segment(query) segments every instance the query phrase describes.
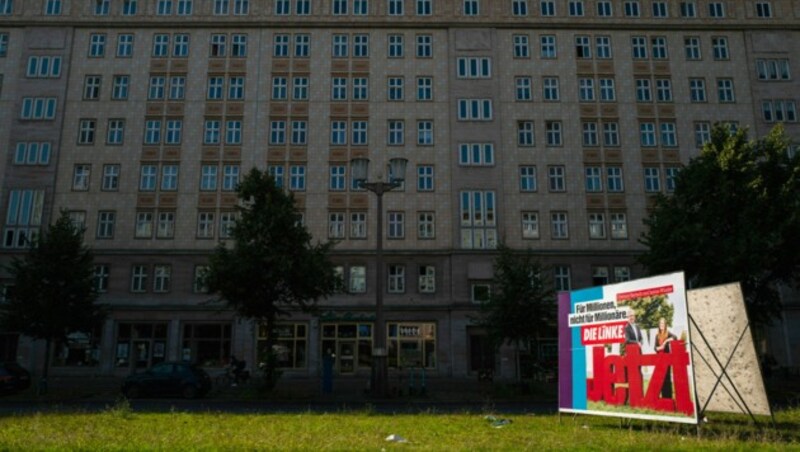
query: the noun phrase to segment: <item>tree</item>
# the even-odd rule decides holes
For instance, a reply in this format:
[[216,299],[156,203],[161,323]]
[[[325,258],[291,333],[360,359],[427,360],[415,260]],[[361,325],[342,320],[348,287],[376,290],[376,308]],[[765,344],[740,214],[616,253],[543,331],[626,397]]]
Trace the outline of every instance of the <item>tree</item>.
[[280,189],[269,175],[254,168],[241,182],[237,190],[241,203],[237,208],[239,216],[232,229],[233,248],[229,248],[222,242],[211,256],[206,281],[210,293],[216,294],[241,317],[255,320],[266,326],[266,351],[264,374],[266,386],[270,390],[277,382],[277,360],[273,350],[277,339],[276,321],[279,316],[288,315],[290,306],[306,311],[313,310],[317,299],[327,297],[337,289],[339,280],[328,257],[331,242],[312,244],[312,237],[301,223],[293,198]]
[[654,207],[645,222],[647,229],[640,241],[649,248],[640,261],[653,274],[684,270],[691,288],[739,281],[742,286],[750,319],[755,325],[766,325],[781,308],[776,286],[782,284],[795,285],[800,275],[800,193],[800,157],[788,153],[788,141],[780,125],[760,140],[748,141],[744,130],[733,131],[723,125],[714,125],[710,140],[701,151],[678,175],[674,194],[657,197]]
[[477,322],[487,330],[489,340],[496,349],[505,344],[514,345],[518,353],[523,344],[530,345],[532,350],[537,351],[540,338],[554,335],[556,327],[556,302],[554,288],[543,280],[544,269],[531,249],[519,253],[503,244],[498,246],[499,254],[494,262],[493,290],[487,301],[480,305],[481,318]]
[[45,362],[41,378],[46,381],[48,375],[51,344],[56,341],[67,341],[69,334],[77,332],[90,332],[100,325],[105,315],[104,309],[96,303],[97,293],[94,278],[93,256],[89,249],[83,245],[82,232],[73,225],[66,212],[62,211],[56,222],[30,242],[28,252],[22,257],[14,257],[7,269],[13,278],[13,284],[8,291],[6,303],[0,305],[0,321],[4,328],[19,332],[32,338],[45,341]]

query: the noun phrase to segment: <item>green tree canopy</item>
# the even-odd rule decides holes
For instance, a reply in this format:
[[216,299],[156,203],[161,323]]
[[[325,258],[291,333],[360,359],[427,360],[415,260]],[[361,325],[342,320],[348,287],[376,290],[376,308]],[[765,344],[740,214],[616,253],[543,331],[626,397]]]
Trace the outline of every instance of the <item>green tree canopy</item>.
[[647,229],[640,241],[649,248],[640,261],[653,274],[684,270],[691,286],[700,287],[739,281],[742,285],[751,321],[757,324],[766,324],[780,309],[777,284],[797,284],[800,268],[800,157],[788,154],[788,141],[780,125],[760,140],[748,141],[745,130],[734,131],[720,124],[713,128],[710,141],[702,150],[678,175],[674,194],[658,197],[649,217],[645,221]]
[[6,303],[0,304],[0,321],[5,329],[19,332],[32,338],[45,340],[47,356],[43,376],[47,376],[50,345],[53,341],[66,340],[69,334],[75,332],[89,332],[101,324],[106,312],[96,303],[97,295],[94,279],[94,268],[92,252],[84,246],[82,238],[83,231],[74,227],[66,212],[62,212],[56,222],[31,241],[28,251],[23,257],[14,257],[8,269],[13,278],[13,285],[9,287]]
[[332,243],[312,243],[312,236],[301,223],[293,198],[276,186],[273,179],[266,173],[254,168],[243,179],[237,189],[241,204],[238,208],[239,216],[231,232],[232,249],[222,242],[211,256],[206,281],[210,293],[216,294],[242,317],[257,320],[267,326],[266,342],[268,353],[265,372],[268,386],[276,382],[275,363],[272,353],[276,338],[275,322],[278,316],[287,315],[291,307],[312,311],[317,300],[333,293],[340,283],[328,256]]
[[493,288],[490,297],[479,306],[482,314],[478,324],[486,328],[490,340],[497,348],[504,343],[518,346],[529,343],[536,347],[540,338],[553,335],[556,327],[556,304],[555,293],[551,285],[544,281],[544,269],[531,249],[518,253],[502,243],[498,248],[499,254],[494,262]]

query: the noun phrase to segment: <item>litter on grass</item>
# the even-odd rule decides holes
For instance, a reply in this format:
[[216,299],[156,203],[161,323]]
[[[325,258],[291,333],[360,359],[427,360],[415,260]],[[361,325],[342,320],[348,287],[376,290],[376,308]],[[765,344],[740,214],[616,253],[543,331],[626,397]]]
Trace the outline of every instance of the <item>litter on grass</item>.
[[406,443],[408,442],[408,440],[401,436],[396,434],[392,434],[388,436],[387,436],[385,440],[389,442]]
[[491,423],[489,424],[494,428],[501,428],[512,423],[512,420],[503,418],[498,418],[492,415],[488,415],[483,418],[487,421]]

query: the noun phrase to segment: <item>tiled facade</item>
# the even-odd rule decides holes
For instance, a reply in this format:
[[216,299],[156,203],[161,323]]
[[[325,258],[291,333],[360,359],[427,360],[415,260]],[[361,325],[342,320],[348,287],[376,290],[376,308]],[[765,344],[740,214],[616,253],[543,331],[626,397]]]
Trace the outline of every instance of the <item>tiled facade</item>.
[[[3,185],[0,207],[5,215],[2,255],[6,258],[18,251],[19,240],[64,208],[86,227],[85,239],[94,251],[105,302],[112,311],[101,332],[74,336],[75,344],[55,350],[53,372],[119,374],[165,359],[191,359],[216,368],[232,354],[255,363],[258,328],[211,304],[194,284],[194,276],[221,239],[235,203],[235,181],[252,167],[271,170],[295,196],[314,237],[338,240],[333,259],[340,266],[349,291],[321,301],[318,316],[298,314],[286,322],[283,359],[288,376],[318,376],[323,351],[337,352],[337,371],[344,375],[368,375],[374,301],[375,196],[350,186],[349,159],[368,156],[375,179],[390,157],[408,158],[405,188],[385,195],[386,315],[394,366],[424,366],[431,376],[462,377],[489,365],[508,378],[516,371],[511,350],[489,355],[471,321],[490,274],[494,242],[538,251],[562,290],[637,277],[642,221],[654,193],[670,191],[671,174],[698,152],[704,128],[720,120],[762,134],[781,121],[791,137],[800,137],[797,119],[800,0],[711,1],[267,0],[113,0],[0,0],[0,139],[7,156],[0,161]],[[43,360],[41,346],[4,334],[2,352],[37,368]],[[798,337],[771,338],[778,359],[798,361]],[[783,322],[799,320],[790,303]]]

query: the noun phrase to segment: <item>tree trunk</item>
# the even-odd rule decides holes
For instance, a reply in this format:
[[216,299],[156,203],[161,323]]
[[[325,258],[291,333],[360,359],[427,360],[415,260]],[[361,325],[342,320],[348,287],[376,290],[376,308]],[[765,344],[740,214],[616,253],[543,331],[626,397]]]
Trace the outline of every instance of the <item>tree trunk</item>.
[[266,355],[265,359],[264,376],[265,389],[268,391],[272,391],[276,385],[279,377],[279,374],[277,370],[277,358],[274,348],[276,344],[276,327],[275,323],[276,317],[274,313],[270,313],[267,317],[266,322],[267,322],[266,349],[265,351]]
[[37,392],[40,396],[47,393],[47,380],[49,372],[50,351],[51,347],[51,339],[49,338],[45,340],[45,354],[44,365],[42,371],[42,375],[37,387]]

